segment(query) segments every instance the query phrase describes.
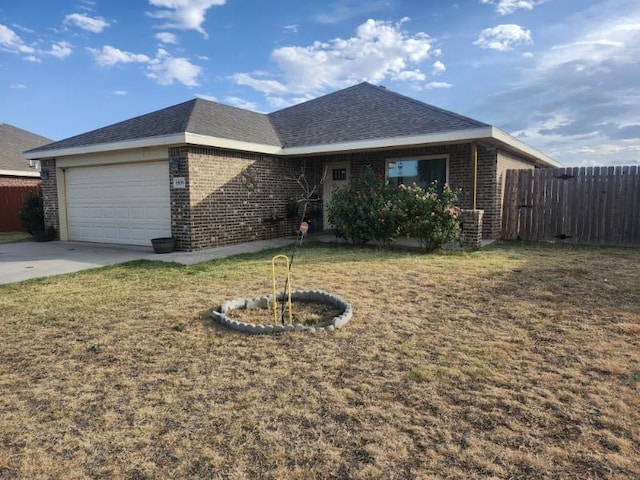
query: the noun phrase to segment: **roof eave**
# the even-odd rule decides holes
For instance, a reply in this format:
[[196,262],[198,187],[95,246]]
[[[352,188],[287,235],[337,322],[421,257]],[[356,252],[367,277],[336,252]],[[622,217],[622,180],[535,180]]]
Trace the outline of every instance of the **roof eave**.
[[0,169],[0,175],[3,176],[9,176],[30,177],[39,178],[40,176],[40,172],[38,171],[30,171],[12,170],[8,170]]
[[491,138],[499,144],[507,148],[508,149],[535,161],[535,163],[541,166],[558,168],[564,166],[560,163],[536,149],[518,139],[495,127],[491,127],[492,131]]
[[401,147],[412,147],[421,145],[481,141],[486,141],[514,152],[541,166],[556,167],[562,167],[560,163],[514,137],[492,126],[451,131],[432,134],[364,140],[360,141],[298,147],[284,148],[282,153],[288,156],[317,155],[331,153],[338,153],[357,150],[387,149]]
[[185,132],[186,133],[173,134],[125,141],[57,149],[24,152],[25,159],[40,159],[89,154],[149,147],[167,146],[185,144],[201,145],[227,149],[269,154],[280,154],[282,150],[280,146],[267,145],[196,134]]
[[357,141],[283,148],[277,145],[268,145],[190,133],[189,132],[126,141],[33,152],[29,151],[24,154],[27,159],[35,159],[52,158],[148,147],[188,144],[207,146],[225,149],[292,157],[307,155],[317,155],[343,152],[418,146],[420,145],[468,142],[485,140],[514,152],[542,166],[558,167],[562,165],[534,148],[494,127],[485,127],[411,136],[361,140]]

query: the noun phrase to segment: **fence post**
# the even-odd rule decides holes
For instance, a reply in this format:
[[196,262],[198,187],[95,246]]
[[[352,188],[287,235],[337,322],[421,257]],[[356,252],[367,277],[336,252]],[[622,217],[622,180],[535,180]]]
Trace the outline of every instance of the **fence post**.
[[462,248],[469,250],[476,250],[482,247],[482,238],[483,234],[482,229],[482,225],[484,210],[464,210],[462,217],[463,232],[462,237]]

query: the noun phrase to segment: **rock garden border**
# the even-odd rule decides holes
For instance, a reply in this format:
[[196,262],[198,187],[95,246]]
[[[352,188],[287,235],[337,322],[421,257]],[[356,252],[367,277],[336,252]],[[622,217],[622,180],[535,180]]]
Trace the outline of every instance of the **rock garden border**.
[[268,295],[252,299],[240,298],[223,302],[218,310],[211,311],[211,317],[230,329],[252,334],[272,334],[296,331],[313,333],[319,331],[333,331],[346,325],[352,319],[352,308],[350,304],[341,298],[328,292],[317,290],[301,291],[293,290],[291,294],[291,301],[322,303],[328,304],[341,309],[343,313],[331,319],[330,324],[323,327],[306,326],[301,324],[288,324],[282,325],[266,324],[257,324],[238,321],[227,316],[228,312],[239,309],[263,309],[268,307],[269,303],[273,301],[273,295]]

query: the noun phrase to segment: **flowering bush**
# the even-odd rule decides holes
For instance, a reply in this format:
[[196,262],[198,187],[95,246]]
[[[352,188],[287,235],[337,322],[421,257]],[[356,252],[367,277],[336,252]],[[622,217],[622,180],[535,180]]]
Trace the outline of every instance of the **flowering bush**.
[[399,195],[401,199],[402,211],[403,216],[401,233],[418,240],[423,249],[430,250],[441,248],[445,244],[456,239],[460,233],[459,218],[461,210],[453,204],[457,200],[458,194],[445,184],[441,192],[439,194],[437,182],[433,182],[426,190],[416,185],[409,187],[403,186],[399,187]]
[[445,185],[440,193],[436,181],[425,190],[417,185],[394,188],[377,179],[371,169],[367,167],[361,176],[352,181],[348,188],[338,189],[333,195],[328,210],[329,221],[339,234],[355,244],[364,244],[372,240],[379,245],[388,245],[401,234],[418,239],[422,248],[429,250],[440,248],[457,237],[460,231],[458,218],[461,210],[453,204],[457,199],[457,193]]

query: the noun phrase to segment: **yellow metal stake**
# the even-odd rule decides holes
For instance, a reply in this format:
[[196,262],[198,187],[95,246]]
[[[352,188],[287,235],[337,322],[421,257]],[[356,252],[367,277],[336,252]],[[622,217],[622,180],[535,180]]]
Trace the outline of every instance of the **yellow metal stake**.
[[287,280],[286,284],[287,286],[286,291],[283,292],[283,303],[285,294],[289,295],[288,296],[287,304],[289,316],[289,323],[292,324],[291,284],[292,286],[291,277],[291,271],[289,267],[289,257],[283,254],[272,257],[272,270],[273,292],[273,302],[274,318],[276,325],[278,322],[278,308],[276,286],[276,272],[275,270],[276,260],[281,259],[285,259],[285,265],[287,273]]

